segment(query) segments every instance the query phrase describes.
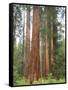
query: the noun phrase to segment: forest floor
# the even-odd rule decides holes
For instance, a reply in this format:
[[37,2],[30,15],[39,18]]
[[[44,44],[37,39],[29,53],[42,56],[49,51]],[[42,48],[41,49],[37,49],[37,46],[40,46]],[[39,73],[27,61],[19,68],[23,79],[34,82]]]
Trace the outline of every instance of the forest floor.
[[[61,83],[65,83],[65,79],[60,79],[58,80],[49,78],[47,79],[40,78],[38,81],[33,81],[32,85],[36,84],[54,84]],[[30,81],[26,81],[23,77],[23,79],[17,80],[16,81],[14,84],[14,86],[19,85],[31,85],[29,82]]]

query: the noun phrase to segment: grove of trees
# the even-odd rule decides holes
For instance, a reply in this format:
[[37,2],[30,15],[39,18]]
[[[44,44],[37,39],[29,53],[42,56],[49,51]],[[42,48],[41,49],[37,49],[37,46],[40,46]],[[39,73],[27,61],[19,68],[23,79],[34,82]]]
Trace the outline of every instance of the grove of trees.
[[13,50],[14,48],[13,57],[13,81],[14,85],[22,85],[39,84],[57,83],[64,83],[65,81],[65,46],[65,11],[66,11],[65,7],[61,6],[62,7],[54,6],[49,6],[25,5],[14,4],[13,7]]

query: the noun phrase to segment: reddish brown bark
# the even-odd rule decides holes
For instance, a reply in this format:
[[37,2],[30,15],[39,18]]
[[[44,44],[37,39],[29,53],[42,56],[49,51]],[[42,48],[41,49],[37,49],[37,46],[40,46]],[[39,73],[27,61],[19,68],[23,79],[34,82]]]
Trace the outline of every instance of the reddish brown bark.
[[34,6],[33,9],[33,23],[32,36],[32,44],[30,58],[30,64],[29,69],[30,67],[29,76],[28,74],[30,81],[37,80],[39,79],[40,75],[40,63],[39,50],[39,33],[40,25],[39,27],[40,21],[40,15],[39,17],[40,11],[38,6]]

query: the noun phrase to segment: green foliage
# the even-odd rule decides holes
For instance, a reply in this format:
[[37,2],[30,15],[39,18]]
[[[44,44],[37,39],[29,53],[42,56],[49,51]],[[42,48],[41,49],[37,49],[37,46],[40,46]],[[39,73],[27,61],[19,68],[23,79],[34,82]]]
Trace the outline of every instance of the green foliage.
[[19,44],[18,47],[14,47],[14,54],[13,59],[14,57],[13,66],[13,80],[15,84],[16,80],[17,80],[21,79],[19,78],[22,77],[23,73],[23,70],[24,66],[23,59],[24,55],[23,57],[23,45],[21,44]]
[[[56,58],[54,68],[54,74],[57,79],[65,77],[65,51],[64,40],[58,43],[58,48],[56,50]],[[59,43],[60,43],[60,44],[59,45]]]
[[46,33],[46,29],[44,28],[43,27],[40,31],[42,40],[44,41],[45,39]]
[[[61,79],[61,77],[59,80],[51,78],[52,77],[51,74],[48,76],[48,79],[42,78],[41,78],[37,81],[33,81],[32,85],[33,84],[46,84],[59,83],[64,83],[65,81],[65,79]],[[14,84],[15,85],[30,85],[30,82],[23,77],[24,78],[21,78],[17,80],[16,81]]]
[[27,81],[24,77],[20,77],[22,78],[17,79],[15,83],[14,82],[14,86],[17,85],[29,85],[29,81]]

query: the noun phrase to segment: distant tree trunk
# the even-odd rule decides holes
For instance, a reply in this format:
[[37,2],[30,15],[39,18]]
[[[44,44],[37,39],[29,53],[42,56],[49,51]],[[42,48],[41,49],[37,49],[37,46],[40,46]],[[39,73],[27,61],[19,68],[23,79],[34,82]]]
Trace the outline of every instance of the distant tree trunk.
[[29,68],[28,67],[30,56],[30,6],[29,8],[28,6],[27,11],[26,24],[26,48],[25,46],[26,50],[25,63],[25,77],[28,78],[28,74],[29,70],[28,71]]
[[41,28],[40,26],[41,30],[41,34],[40,32],[41,36],[40,37],[41,39],[41,44],[40,48],[41,56],[41,61],[40,59],[41,63],[40,61],[41,65],[41,77],[45,77],[45,32],[46,34],[45,25],[45,14],[42,10],[41,14],[42,12],[41,17],[41,22],[40,20],[41,24]]
[[54,77],[54,71],[56,70],[54,70],[56,58],[56,54],[57,46],[58,42],[57,44],[57,34],[58,36],[57,31],[57,27],[55,23],[53,23],[53,60],[54,58],[53,62],[53,66],[52,73]]
[[49,55],[48,51],[49,47],[48,36],[48,24],[47,11],[49,9],[46,9],[46,13],[45,26],[46,30],[45,41],[45,60],[44,58],[45,64],[45,73],[46,79],[49,73]]
[[22,36],[23,40],[22,38],[23,42],[22,53],[23,54],[22,57],[22,64],[21,68],[22,72],[21,70],[23,76],[24,74],[24,66],[25,54],[25,34],[24,29],[25,31],[25,11],[24,14],[24,22],[22,30],[23,30],[23,38]]
[[54,51],[53,44],[53,17],[51,15],[51,31],[50,29],[51,35],[51,40],[50,41],[51,45],[50,49],[51,47],[50,52],[51,52],[50,55],[51,55],[50,58],[51,56],[50,65],[51,63],[50,67],[50,71],[52,74],[53,66],[54,59],[53,56],[54,56],[53,51]]
[[34,6],[33,9],[33,23],[32,36],[32,43],[31,52],[30,57],[31,55],[30,62],[30,68],[29,66],[30,70],[30,71],[28,75],[29,75],[29,79],[32,84],[33,79],[34,80],[38,80],[40,76],[40,62],[39,49],[39,36],[40,22],[40,18],[39,14],[40,16],[40,11],[38,6]]
[[45,44],[44,40],[41,39],[41,48],[40,46],[41,54],[41,60],[40,61],[41,65],[40,69],[41,67],[41,77],[45,77],[45,59],[44,61],[45,57]]
[[50,22],[50,30],[51,34],[50,41],[50,71],[53,75],[54,71],[53,73],[54,66],[55,56],[56,58],[55,54],[56,48],[56,38],[57,32],[56,31],[56,27],[55,23],[57,23],[55,21],[57,16],[56,15],[56,10],[57,9],[53,8],[49,11],[51,11]]
[[46,39],[45,44],[46,42],[45,47],[45,76],[47,77],[49,73],[49,59],[48,46],[48,38],[46,34]]

